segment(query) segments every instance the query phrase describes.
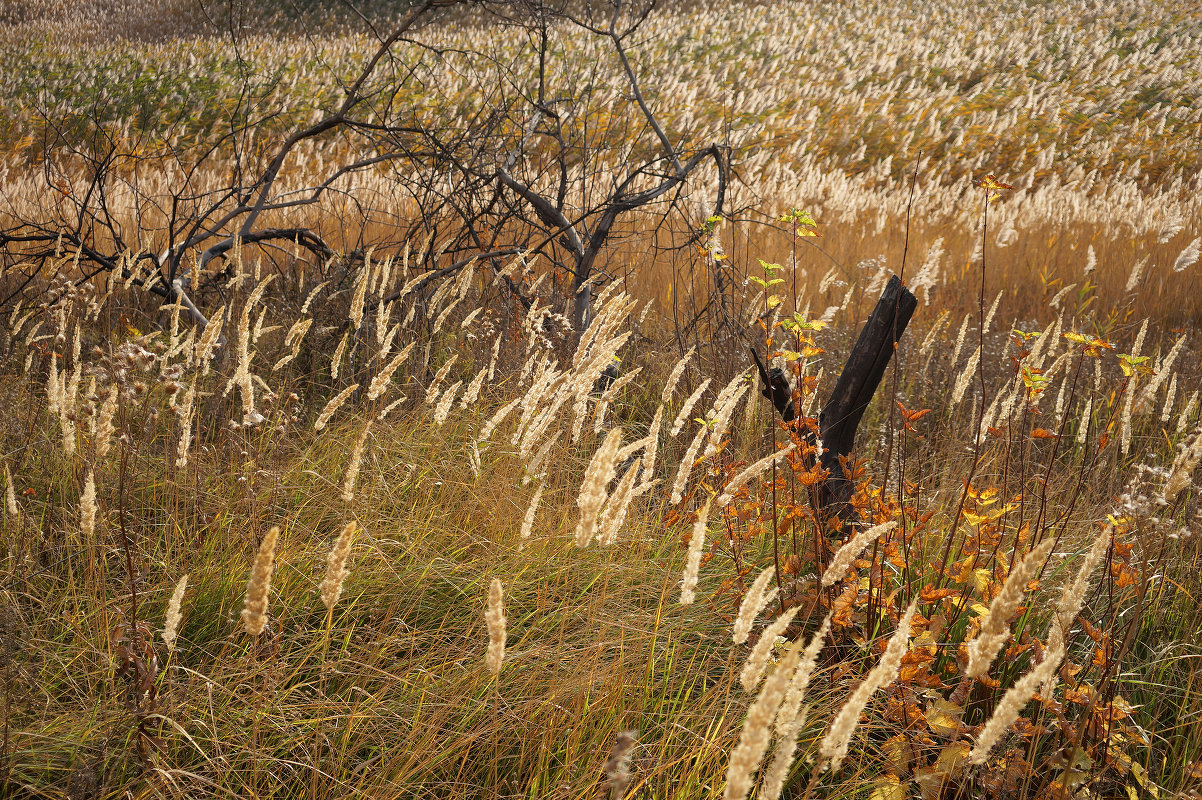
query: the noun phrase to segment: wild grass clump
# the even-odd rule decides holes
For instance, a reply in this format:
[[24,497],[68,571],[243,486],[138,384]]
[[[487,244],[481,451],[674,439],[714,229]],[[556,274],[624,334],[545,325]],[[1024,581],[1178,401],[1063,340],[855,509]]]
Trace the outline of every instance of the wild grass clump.
[[[655,89],[689,98],[666,118],[672,130],[719,125],[749,147],[736,200],[770,221],[763,227],[715,217],[693,231],[631,227],[602,260],[582,331],[571,329],[572,282],[545,249],[485,267],[439,238],[447,219],[405,205],[382,224],[371,199],[390,195],[384,171],[309,209],[345,246],[321,262],[240,239],[211,264],[184,253],[202,315],[151,301],[147,253],[128,250],[114,269],[91,274],[62,242],[45,266],[0,262],[0,433],[5,498],[0,523],[0,782],[11,795],[191,797],[220,790],[245,797],[778,797],[1065,798],[1188,795],[1202,773],[1197,469],[1202,461],[1195,180],[1182,58],[1196,32],[1167,3],[1122,27],[1124,6],[1071,22],[1103,42],[1074,61],[1071,33],[1047,33],[1050,9],[1006,19],[1020,58],[998,57],[977,9],[956,5],[915,43],[895,14],[880,11],[880,40],[854,44],[873,66],[813,64],[823,29],[781,8],[675,9],[646,36]],[[824,406],[868,310],[893,272],[918,294],[920,305],[862,422],[836,497],[823,457]],[[471,107],[481,86],[506,85],[511,33],[467,25],[430,32],[445,56],[422,74],[441,103],[412,105],[418,115]],[[53,41],[5,49],[2,59],[66,65],[44,88],[13,77],[11,115],[45,99],[42,121],[101,102],[71,77],[86,67],[124,76],[121,63]],[[245,80],[272,66],[276,79],[246,94],[248,107],[300,96],[320,105],[315,63],[356,59],[364,41],[312,36],[313,65],[263,39],[238,61]],[[36,194],[18,162],[30,147],[0,120],[0,141],[11,160],[2,215],[61,200]],[[496,34],[493,66],[464,71],[457,42]],[[151,242],[162,229],[161,208],[124,208],[125,224]],[[586,104],[559,124],[588,126],[598,140],[624,135]],[[180,54],[115,42],[135,66],[180,59]],[[196,148],[220,138],[205,115],[178,123]],[[1172,70],[1154,99],[1133,53]],[[298,156],[292,179],[345,146],[334,140]],[[1113,93],[1098,99],[1068,64],[1114,79]],[[826,216],[786,208],[786,192],[820,195]],[[157,122],[143,117],[111,132],[115,142],[150,134]],[[992,151],[1019,175],[1010,187],[984,172]],[[806,86],[806,101],[781,104],[779,74]],[[589,52],[551,52],[552,68],[583,69]],[[111,100],[120,109],[158,92],[144,81]],[[225,63],[225,45],[199,40],[178,45]],[[331,203],[359,200],[364,216],[321,217]],[[727,54],[746,46],[736,102]],[[1162,147],[1146,161],[1134,143],[1154,129]],[[214,70],[208,92],[229,92],[227,71]],[[987,38],[949,43],[943,27]]]

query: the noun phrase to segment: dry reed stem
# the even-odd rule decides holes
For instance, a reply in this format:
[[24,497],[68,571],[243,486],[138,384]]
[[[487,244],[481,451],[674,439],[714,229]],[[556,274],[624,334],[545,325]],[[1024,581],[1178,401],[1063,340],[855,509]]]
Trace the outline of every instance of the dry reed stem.
[[344,582],[349,573],[346,564],[350,554],[353,538],[357,528],[356,522],[352,521],[345,525],[331,549],[327,555],[327,568],[323,579],[320,584],[319,589],[322,601],[326,608],[331,611],[338,601],[341,595]]
[[265,536],[259,548],[249,576],[243,609],[241,615],[245,631],[252,636],[258,636],[265,630],[268,621],[267,610],[277,541],[280,529],[273,526]]

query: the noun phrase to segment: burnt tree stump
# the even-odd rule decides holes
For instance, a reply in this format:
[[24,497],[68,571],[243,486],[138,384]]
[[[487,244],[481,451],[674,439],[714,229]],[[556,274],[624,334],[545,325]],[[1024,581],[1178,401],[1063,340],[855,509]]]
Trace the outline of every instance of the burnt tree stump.
[[880,299],[860,333],[835,386],[819,415],[819,429],[824,449],[820,456],[820,464],[830,472],[820,488],[820,507],[837,511],[840,517],[846,519],[854,486],[843,466],[852,451],[857,428],[884,375],[887,366],[916,308],[917,300],[895,274],[890,278]]
[[[889,280],[880,299],[860,333],[831,394],[819,414],[819,433],[824,449],[819,455],[820,465],[828,471],[828,477],[817,488],[817,510],[824,514],[834,514],[846,522],[851,516],[852,509],[848,503],[854,491],[854,484],[844,466],[850,456],[858,426],[882,379],[890,359],[916,308],[916,299],[895,274]],[[792,391],[780,369],[767,370],[756,352],[752,350],[764,386],[761,393],[770,400],[787,423],[794,418]]]

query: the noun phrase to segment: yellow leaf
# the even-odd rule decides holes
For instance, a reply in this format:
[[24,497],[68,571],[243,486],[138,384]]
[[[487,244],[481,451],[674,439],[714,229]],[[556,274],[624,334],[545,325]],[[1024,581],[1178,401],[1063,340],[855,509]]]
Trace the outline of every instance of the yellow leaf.
[[906,792],[899,780],[897,776],[889,775],[885,775],[877,778],[874,782],[874,788],[870,796],[870,800],[905,800],[906,796]]
[[944,747],[936,761],[936,766],[948,775],[953,775],[959,772],[971,749],[967,743],[961,742],[953,742]]
[[1137,762],[1132,762],[1131,767],[1131,773],[1136,779],[1140,786],[1154,798],[1159,798],[1159,787],[1149,777],[1144,767]]
[[[948,738],[955,736],[960,731],[960,720],[964,712],[962,707],[943,699],[938,699],[933,702],[925,713],[925,718],[932,731],[941,736]],[[945,754],[956,745],[950,745],[944,750]],[[940,760],[944,757],[941,753]]]
[[981,568],[973,570],[969,578],[976,592],[984,597],[988,597],[988,590],[992,582],[992,573],[989,569]]

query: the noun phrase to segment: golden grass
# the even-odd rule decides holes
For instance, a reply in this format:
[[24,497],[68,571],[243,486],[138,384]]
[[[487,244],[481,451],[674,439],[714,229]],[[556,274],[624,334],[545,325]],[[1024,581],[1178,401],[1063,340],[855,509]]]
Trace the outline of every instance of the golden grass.
[[[862,72],[820,56],[847,10],[814,27],[792,9],[750,4],[726,12],[678,7],[650,26],[640,54],[670,130],[735,137],[751,223],[723,220],[706,248],[681,247],[697,219],[652,229],[646,216],[631,215],[601,263],[618,285],[581,347],[482,283],[380,309],[373,300],[416,279],[399,265],[420,208],[388,206],[389,176],[369,174],[353,187],[366,213],[340,199],[270,221],[313,223],[338,250],[378,246],[342,289],[321,286],[328,266],[248,248],[232,257],[242,285],[197,300],[224,310],[196,342],[131,287],[97,280],[38,308],[55,284],[41,275],[0,323],[0,451],[6,480],[0,559],[0,660],[6,725],[0,779],[11,793],[57,797],[592,797],[605,792],[670,799],[812,789],[815,796],[1008,796],[1189,792],[1202,772],[1198,581],[1199,265],[1188,263],[1198,238],[1196,112],[1183,100],[1197,24],[1166,3],[1126,30],[1134,5],[1117,3],[1057,34],[1048,10],[1000,17],[956,3],[935,6],[948,20],[914,38],[884,5],[877,37],[848,44]],[[809,441],[774,425],[767,405],[741,381],[747,339],[793,359],[804,405],[815,415],[887,273],[902,272],[919,291],[920,309],[860,430],[855,504],[871,526],[843,549],[807,508]],[[72,91],[84,72],[111,86],[146,66],[172,78],[114,102],[114,109],[191,99],[205,70],[227,91],[230,53],[207,39],[86,51],[63,37],[5,46],[0,59],[56,69],[49,105],[13,77],[0,137],[9,164],[0,216],[50,205],[17,119],[77,119],[90,96]],[[292,84],[266,87],[262,104],[318,104],[327,92],[315,53],[338,72],[366,46],[362,38],[322,34],[290,51],[268,36],[246,43],[252,69],[279,68]],[[492,67],[458,76],[452,63],[425,73],[446,104],[419,106],[424,115],[489,101],[464,87],[505,83]],[[598,94],[581,107],[600,144],[624,142],[633,130]],[[283,182],[301,186],[349,152],[342,143],[301,152]],[[510,35],[465,24],[428,32],[436,41],[515,48]],[[549,309],[563,308],[565,286],[540,260],[521,280]],[[163,214],[127,195],[122,220],[162,247]],[[1020,187],[983,212],[968,178],[993,169]],[[820,237],[800,240],[778,216],[796,204],[816,210]],[[815,334],[760,327],[796,311],[831,324]],[[752,279],[768,276],[761,262],[782,264],[775,318]],[[1104,93],[1040,47],[1069,48],[1083,71],[1114,79]],[[624,384],[598,397],[595,380],[620,352]],[[125,145],[157,126],[152,113],[115,129]],[[1097,769],[1085,779],[1058,755],[1071,745]],[[1131,68],[1137,54],[1164,71],[1159,89]],[[180,124],[200,147],[210,106]],[[583,44],[559,65],[569,80],[592,52]],[[174,169],[162,163],[144,185],[166,192]],[[226,164],[219,158],[197,181],[218,181]],[[1088,102],[1094,114],[1048,114]],[[916,203],[905,201],[917,165]]]

